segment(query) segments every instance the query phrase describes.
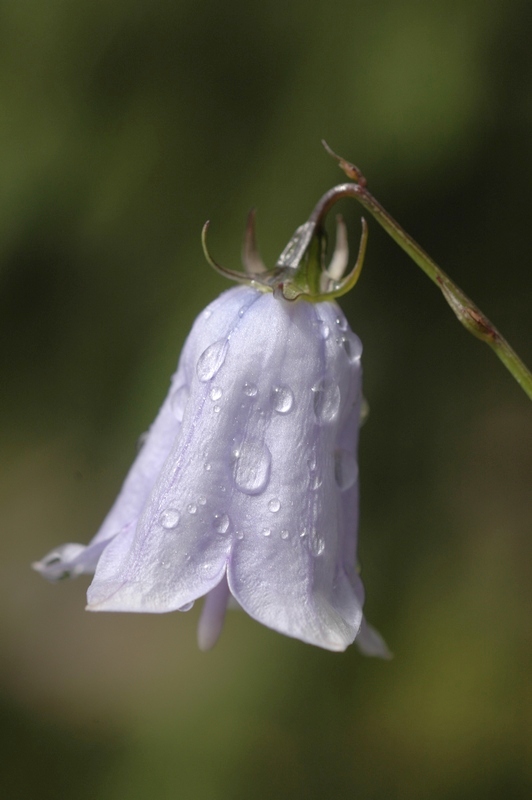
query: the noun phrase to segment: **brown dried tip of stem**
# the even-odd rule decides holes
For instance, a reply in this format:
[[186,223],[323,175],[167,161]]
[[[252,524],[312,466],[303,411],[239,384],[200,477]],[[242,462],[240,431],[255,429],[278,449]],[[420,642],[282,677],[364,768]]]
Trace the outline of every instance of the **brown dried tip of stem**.
[[359,168],[350,162],[347,161],[333,151],[325,140],[323,138],[321,142],[327,153],[336,160],[344,173],[351,179],[358,183],[361,187],[365,187],[367,183],[366,179]]

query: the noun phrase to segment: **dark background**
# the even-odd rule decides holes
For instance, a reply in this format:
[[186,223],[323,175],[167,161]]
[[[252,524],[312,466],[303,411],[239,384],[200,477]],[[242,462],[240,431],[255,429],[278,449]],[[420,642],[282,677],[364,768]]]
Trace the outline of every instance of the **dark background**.
[[[236,269],[246,212],[257,205],[260,246],[270,266],[321,194],[344,177],[319,144],[321,138],[364,170],[371,190],[493,320],[527,362],[532,363],[531,319],[532,293],[532,8],[527,0],[280,1],[144,0],[8,0],[0,6],[0,315],[1,341],[0,783],[7,799],[245,800],[249,798],[355,798],[359,800],[524,800],[532,793],[531,624],[532,419],[530,402],[488,348],[466,333],[428,280],[373,222],[362,279],[342,305],[364,343],[365,391],[372,411],[361,437],[362,514],[360,551],[370,619],[382,632],[396,656],[390,663],[364,659],[352,648],[344,654],[329,653],[280,636],[238,613],[230,614],[218,646],[206,656],[195,649],[196,609],[184,616],[91,615],[84,612],[86,579],[51,587],[30,571],[29,563],[63,541],[88,542],[111,504],[135,451],[135,441],[155,415],[192,319],[226,286],[204,263],[199,240],[202,223],[211,218],[211,248],[221,262]],[[352,202],[345,209],[355,246],[361,210]]]

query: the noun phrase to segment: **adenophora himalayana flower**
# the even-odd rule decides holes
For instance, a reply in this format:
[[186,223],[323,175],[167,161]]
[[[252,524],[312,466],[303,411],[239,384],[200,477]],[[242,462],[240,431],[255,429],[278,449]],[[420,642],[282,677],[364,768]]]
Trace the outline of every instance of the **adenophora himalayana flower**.
[[273,271],[266,272],[255,249],[252,215],[248,224],[244,252],[247,274],[230,273],[244,284],[224,292],[197,319],[186,342],[167,397],[101,529],[88,546],[66,543],[33,566],[50,580],[96,572],[88,592],[88,609],[98,611],[164,612],[190,609],[198,598],[206,597],[197,635],[201,647],[206,650],[217,640],[231,596],[251,617],[280,632],[331,650],[343,650],[355,640],[366,654],[388,656],[384,641],[363,619],[364,589],[357,569],[358,471],[356,451],[361,410],[361,344],[334,299],[357,278],[363,258],[365,231],[357,265],[348,278],[341,279],[348,258],[343,223],[339,223],[336,252],[327,270],[322,263],[323,244],[322,213],[297,230]]

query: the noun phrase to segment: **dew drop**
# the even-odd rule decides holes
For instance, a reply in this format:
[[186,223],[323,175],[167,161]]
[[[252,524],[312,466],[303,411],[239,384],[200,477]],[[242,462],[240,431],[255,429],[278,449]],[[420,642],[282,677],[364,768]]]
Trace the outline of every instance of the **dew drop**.
[[334,474],[337,485],[341,491],[347,490],[354,485],[358,477],[358,466],[355,457],[349,452],[343,449],[335,450],[334,459]]
[[204,465],[205,472],[206,471],[211,471],[212,467],[212,465],[208,462],[207,461]]
[[316,557],[320,556],[323,552],[325,548],[325,543],[322,537],[315,528],[312,528],[310,532],[309,541],[309,547],[312,554]]
[[182,421],[189,392],[187,385],[183,385],[175,390],[170,399],[170,405],[175,418],[178,422]]
[[222,391],[219,387],[213,387],[210,392],[209,395],[212,401],[218,401],[222,396],[223,392]]
[[206,348],[199,358],[196,368],[197,375],[200,381],[206,382],[212,379],[218,372],[225,360],[228,347],[228,343],[227,339],[221,339]]
[[214,529],[217,533],[224,534],[228,531],[230,525],[230,521],[228,515],[224,513],[218,513],[214,515],[213,521],[213,525]]
[[247,308],[246,305],[239,310],[239,317],[242,318],[246,312]]
[[321,379],[312,389],[314,396],[314,411],[317,419],[322,422],[330,422],[334,421],[338,414],[341,398],[340,389],[337,383],[330,379]]
[[293,406],[294,400],[294,396],[292,390],[286,386],[275,386],[272,391],[272,395],[273,407],[275,411],[281,414],[286,414],[290,412]]
[[208,308],[204,310],[203,315],[204,319],[208,319],[212,316],[212,312],[213,313],[211,309]]
[[323,483],[322,477],[319,475],[312,475],[310,481],[310,490],[315,491],[321,487]]
[[180,514],[178,510],[173,508],[169,508],[161,513],[159,520],[160,523],[163,528],[169,530],[176,528],[179,522],[180,518]]
[[215,405],[213,408],[214,413],[220,413],[221,409],[222,408],[218,405]]
[[196,514],[197,512],[197,506],[194,504],[192,503],[187,506],[187,511],[192,515]]
[[309,471],[311,472],[315,471],[317,466],[317,458],[315,453],[313,453],[311,457],[307,460]]
[[329,338],[330,334],[330,329],[328,325],[325,322],[321,321],[320,324],[320,333],[323,339],[326,340]]
[[289,531],[285,529],[284,528],[281,532],[281,537],[283,540],[287,540],[289,536]]
[[250,382],[246,382],[243,386],[243,393],[250,397],[254,397],[256,396],[258,392],[258,388],[255,384]]
[[205,497],[204,496],[200,496],[198,499],[198,504],[202,506],[205,506],[207,501]]
[[353,364],[360,360],[363,348],[361,341],[358,336],[351,332],[349,332],[342,337],[341,343],[347,355],[349,362]]
[[336,322],[337,325],[340,331],[347,331],[348,325],[347,320],[343,317],[337,317]]
[[187,611],[191,610],[194,605],[194,601],[185,604],[177,609],[179,612],[187,612]]
[[244,537],[244,533],[242,530],[238,530],[236,533],[236,538],[240,540],[242,540]]
[[276,513],[280,510],[281,506],[281,505],[280,501],[276,498],[272,498],[268,503],[268,508],[272,513]]
[[259,441],[252,440],[244,443],[240,449],[232,452],[235,459],[234,472],[234,477],[237,488],[246,494],[253,495],[262,493],[266,488],[269,482],[271,466],[271,454],[266,445]]
[[266,537],[269,537],[271,534],[271,529],[265,528],[262,530],[262,534]]

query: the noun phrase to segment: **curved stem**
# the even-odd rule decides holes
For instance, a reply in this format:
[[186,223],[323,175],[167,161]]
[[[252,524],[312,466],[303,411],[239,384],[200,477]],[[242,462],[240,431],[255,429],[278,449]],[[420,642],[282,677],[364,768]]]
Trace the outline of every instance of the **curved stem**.
[[333,204],[341,197],[354,197],[370,213],[391,237],[410,257],[441,290],[446,300],[457,317],[469,332],[489,345],[529,397],[532,400],[532,373],[496,328],[472,301],[381,205],[366,188],[366,180],[358,168],[338,156],[324,143],[325,148],[338,162],[343,171],[357,183],[340,184],[326,193],[315,208],[311,218],[317,225]]

